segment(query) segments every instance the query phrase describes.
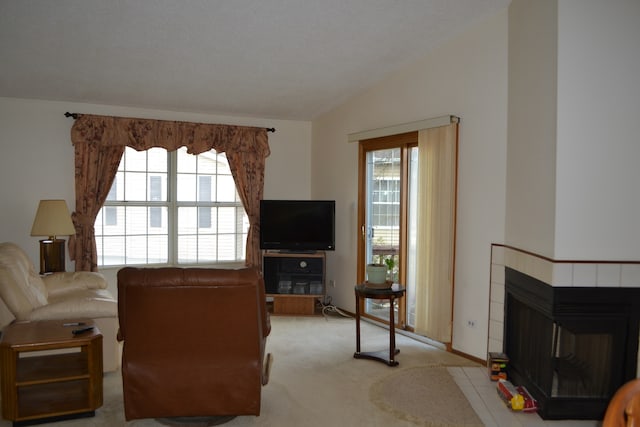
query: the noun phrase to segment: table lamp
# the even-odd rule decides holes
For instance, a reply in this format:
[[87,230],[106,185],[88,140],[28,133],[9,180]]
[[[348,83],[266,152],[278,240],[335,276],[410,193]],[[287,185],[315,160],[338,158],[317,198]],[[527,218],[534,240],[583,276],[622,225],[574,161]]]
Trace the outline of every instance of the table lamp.
[[57,236],[62,235],[71,235],[75,234],[75,229],[65,200],[41,200],[35,217],[31,232],[31,236],[48,236],[47,239],[40,240],[40,274],[45,274],[65,271],[65,254],[64,239],[58,239]]

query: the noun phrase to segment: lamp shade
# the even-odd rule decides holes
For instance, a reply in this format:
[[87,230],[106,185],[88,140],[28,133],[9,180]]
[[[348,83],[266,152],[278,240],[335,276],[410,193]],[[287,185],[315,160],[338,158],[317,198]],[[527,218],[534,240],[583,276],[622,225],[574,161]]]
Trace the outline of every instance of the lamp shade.
[[71,217],[65,200],[41,200],[35,217],[31,232],[31,236],[48,236],[54,238],[58,235],[71,235],[75,234],[75,228],[71,220]]

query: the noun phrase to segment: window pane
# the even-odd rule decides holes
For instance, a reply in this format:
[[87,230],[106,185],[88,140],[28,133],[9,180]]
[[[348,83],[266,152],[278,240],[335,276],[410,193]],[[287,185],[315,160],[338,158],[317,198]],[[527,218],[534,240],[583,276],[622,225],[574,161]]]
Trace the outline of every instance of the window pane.
[[147,257],[147,236],[126,236],[126,264],[146,264],[148,260]]
[[149,236],[148,241],[148,263],[159,263],[163,264],[168,262],[168,235],[160,235],[158,236]]
[[115,177],[109,192],[107,196],[106,200],[117,200],[118,188],[118,172]]
[[152,201],[167,201],[167,187],[166,183],[167,175],[165,174],[155,174],[149,176],[149,194],[147,200]]
[[[124,189],[125,182],[124,175],[124,171],[119,171],[116,175],[108,196],[106,200],[109,201],[124,200],[125,196]],[[121,165],[123,164],[121,161]]]
[[185,147],[181,147],[181,148],[177,150],[177,173],[195,173],[197,169],[196,167],[197,161],[197,157],[191,154],[187,154],[187,150]]
[[198,177],[198,201],[208,202],[214,200],[212,190],[212,184],[213,176],[202,175]]
[[198,228],[203,229],[201,228],[206,228],[211,229],[212,225],[212,207],[198,207]]
[[168,154],[166,150],[161,148],[152,148],[147,150],[148,172],[167,172],[167,158]]
[[[107,236],[124,235],[125,215],[124,207],[114,206],[110,206],[108,207],[103,207],[96,218],[95,229],[96,235],[103,235]],[[110,218],[107,220],[107,215]],[[104,222],[102,221],[104,216]]]
[[132,171],[138,171],[147,172],[147,151],[138,151],[130,147],[126,147],[124,156],[125,162],[125,170]]
[[178,263],[193,263],[197,262],[197,237],[193,235],[183,235],[178,237]]
[[196,181],[196,176],[191,174],[177,174],[177,200],[181,202],[191,201],[195,201],[197,200],[196,196],[197,192]]
[[126,235],[139,235],[147,233],[147,207],[126,207]]
[[216,257],[216,240],[215,236],[204,237],[202,235],[198,240],[198,262],[215,262],[217,258]]
[[220,175],[231,175],[231,171],[228,162],[228,160],[225,153],[220,153],[218,154],[217,155],[217,174]]
[[96,235],[96,245],[97,249],[98,257],[97,261],[98,265],[104,265],[104,260],[102,246],[103,248],[103,240],[102,236],[98,235]]
[[415,295],[416,289],[416,273],[418,261],[416,258],[418,227],[417,219],[418,181],[418,148],[413,146],[410,150],[409,179],[408,186],[409,193],[408,196],[408,213],[407,236],[407,243],[408,247],[407,256],[406,286],[407,290],[406,295],[407,324],[412,327],[415,327],[415,321],[416,299]]
[[124,200],[133,201],[147,201],[147,187],[146,182],[147,178],[147,174],[143,172],[124,172],[125,183],[125,187]]
[[206,212],[207,219],[211,221],[208,227],[206,227],[201,223],[199,223],[198,233],[201,235],[208,235],[217,234],[217,208],[213,207],[199,207],[198,210],[199,221],[201,221],[201,215],[204,215],[203,212]]
[[149,210],[149,224],[150,228],[160,228],[162,227],[162,223],[161,208],[157,207],[150,207]]
[[233,202],[238,200],[236,194],[237,194],[235,184],[233,179],[230,175],[226,175],[220,176],[219,174],[217,182],[217,201],[224,202]]
[[[108,201],[116,200],[141,201],[150,200],[151,195],[147,195],[148,192],[153,192],[153,200],[167,200],[167,181],[168,155],[167,151],[161,148],[154,148],[147,151],[143,151],[139,152],[129,147],[127,147],[119,166],[118,172],[107,199]],[[159,181],[155,178],[149,181],[149,185],[147,185],[147,176],[160,177]],[[152,189],[151,185],[156,185]]]
[[113,226],[117,225],[117,208],[113,206],[108,206],[103,209],[104,219],[104,225],[107,226]]
[[148,208],[149,216],[149,227],[147,233],[151,235],[168,234],[168,208],[164,206],[153,206]]
[[197,208],[193,207],[182,207],[178,209],[178,235],[185,235],[190,234],[195,235],[197,232]]
[[[107,266],[110,265],[125,265],[125,240],[124,236],[114,236],[112,237],[105,237],[101,239],[102,243],[101,245],[102,251],[103,265]],[[101,252],[99,248],[97,252]]]
[[218,233],[222,234],[225,233],[234,233],[236,230],[236,217],[235,213],[236,209],[235,207],[222,207],[218,209]]
[[[218,156],[219,156],[216,152],[212,150],[213,151],[202,153],[197,156],[198,162],[197,164],[198,166],[197,172],[203,174],[214,174],[219,173],[218,169],[219,165]],[[226,163],[226,159],[222,160]]]
[[231,261],[237,259],[236,256],[235,243],[234,236],[228,235],[218,235],[218,259],[221,260]]

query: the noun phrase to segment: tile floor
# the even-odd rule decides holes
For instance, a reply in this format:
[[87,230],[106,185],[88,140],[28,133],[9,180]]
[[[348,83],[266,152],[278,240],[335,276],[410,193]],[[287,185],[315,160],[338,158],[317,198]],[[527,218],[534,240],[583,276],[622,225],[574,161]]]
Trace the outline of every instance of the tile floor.
[[453,367],[448,370],[484,424],[489,427],[596,427],[601,425],[601,421],[569,420],[548,421],[541,419],[537,413],[511,412],[497,394],[495,382],[490,381],[484,367]]

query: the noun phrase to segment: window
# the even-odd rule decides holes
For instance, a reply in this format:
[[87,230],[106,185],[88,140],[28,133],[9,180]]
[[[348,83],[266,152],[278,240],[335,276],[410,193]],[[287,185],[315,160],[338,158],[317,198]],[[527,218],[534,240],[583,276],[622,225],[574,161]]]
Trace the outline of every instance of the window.
[[248,219],[236,190],[235,185],[225,154],[212,151],[195,156],[187,153],[185,147],[171,153],[158,147],[139,152],[127,146],[119,167],[114,182],[103,207],[96,218],[95,226],[98,264],[103,266],[147,264],[166,264],[170,265],[227,262],[238,262],[244,260],[248,227]]

